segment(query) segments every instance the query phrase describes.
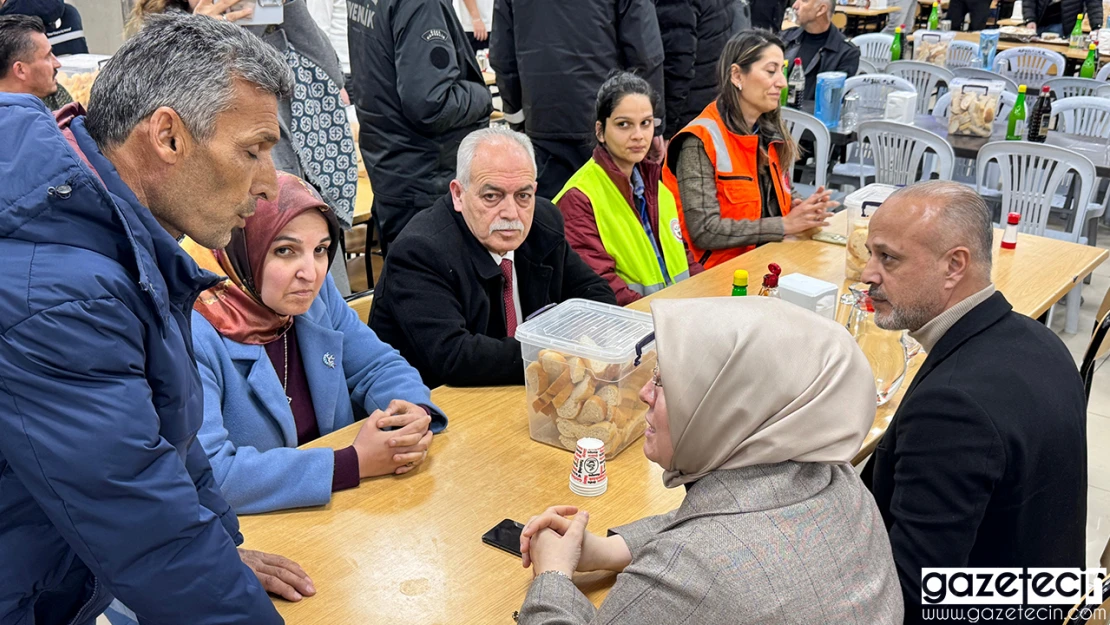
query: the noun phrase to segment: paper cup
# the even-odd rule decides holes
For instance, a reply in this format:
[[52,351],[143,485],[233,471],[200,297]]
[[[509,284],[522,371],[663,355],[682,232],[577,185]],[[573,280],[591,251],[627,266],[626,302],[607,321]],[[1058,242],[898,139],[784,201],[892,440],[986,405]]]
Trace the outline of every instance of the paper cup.
[[570,478],[570,486],[572,491],[583,496],[594,496],[602,494],[607,489],[607,479],[604,442],[595,438],[582,438],[577,443]]

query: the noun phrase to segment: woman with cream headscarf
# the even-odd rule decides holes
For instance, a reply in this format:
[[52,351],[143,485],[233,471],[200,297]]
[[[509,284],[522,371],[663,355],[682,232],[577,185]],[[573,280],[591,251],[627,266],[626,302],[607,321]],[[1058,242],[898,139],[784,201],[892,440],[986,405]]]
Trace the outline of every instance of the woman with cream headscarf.
[[[885,528],[874,501],[849,464],[871,426],[875,410],[874,382],[868,363],[850,335],[835,323],[781,300],[768,298],[712,298],[652,302],[659,369],[639,394],[648,405],[645,455],[665,469],[663,477],[666,487],[686,486],[686,498],[677,510],[613,529],[606,539],[585,531],[589,513],[567,505],[551,508],[529,522],[520,538],[524,563],[537,573],[520,613],[520,625],[584,623],[826,623],[897,624],[904,618],[901,592]],[[621,573],[599,611],[570,581],[574,571],[611,570]]]

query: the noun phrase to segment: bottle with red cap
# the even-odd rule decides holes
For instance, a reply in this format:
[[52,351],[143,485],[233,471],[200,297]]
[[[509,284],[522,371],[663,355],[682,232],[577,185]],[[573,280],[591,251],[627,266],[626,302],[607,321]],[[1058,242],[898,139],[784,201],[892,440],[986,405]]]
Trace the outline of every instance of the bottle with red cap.
[[782,270],[780,266],[774,263],[768,265],[769,273],[764,275],[761,289],[759,295],[761,296],[779,298],[778,281]]
[[1014,212],[1008,213],[1007,223],[1002,240],[1001,245],[1002,249],[1015,249],[1017,241],[1018,227],[1021,217],[1020,213]]

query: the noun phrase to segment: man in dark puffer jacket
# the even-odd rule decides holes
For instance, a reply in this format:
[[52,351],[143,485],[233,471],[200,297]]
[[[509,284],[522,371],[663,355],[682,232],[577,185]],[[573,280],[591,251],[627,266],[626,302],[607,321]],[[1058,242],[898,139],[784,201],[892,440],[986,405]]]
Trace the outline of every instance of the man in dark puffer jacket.
[[664,65],[664,100],[666,112],[665,137],[670,138],[698,115],[717,96],[717,62],[730,34],[732,14],[731,0],[656,0],[656,11],[665,54]]
[[1058,3],[1053,3],[1049,0],[1026,0],[1022,5],[1022,15],[1027,26],[1036,30],[1039,34],[1045,32],[1053,32],[1066,36],[1070,34],[1074,26],[1077,16],[1081,13],[1087,16],[1090,24],[1093,29],[1101,28],[1104,19],[1101,0],[1062,0]]

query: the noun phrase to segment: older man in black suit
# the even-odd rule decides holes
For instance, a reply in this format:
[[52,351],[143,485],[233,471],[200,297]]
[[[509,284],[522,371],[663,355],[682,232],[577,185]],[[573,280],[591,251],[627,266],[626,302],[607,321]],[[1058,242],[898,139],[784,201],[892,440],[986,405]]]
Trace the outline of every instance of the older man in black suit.
[[921,571],[923,567],[1084,567],[1087,483],[1085,394],[1074,361],[1061,340],[1041,323],[1017,313],[991,283],[993,236],[990,210],[974,191],[957,183],[933,181],[907,187],[891,195],[871,219],[868,242],[872,256],[861,277],[870,284],[877,324],[887,329],[908,329],[928,353],[864,474],[885,520],[904,592],[907,624],[922,621]]
[[592,271],[566,242],[562,215],[550,201],[536,197],[536,168],[532,146],[526,135],[499,126],[473,132],[463,140],[458,153],[458,170],[449,195],[412,219],[390,249],[377,290],[369,324],[381,338],[395,347],[419,371],[428,387],[448,384],[457,386],[523,384],[524,376],[520,345],[514,337],[516,328],[532,313],[548,304],[578,297],[616,305],[615,297],[605,280]]

